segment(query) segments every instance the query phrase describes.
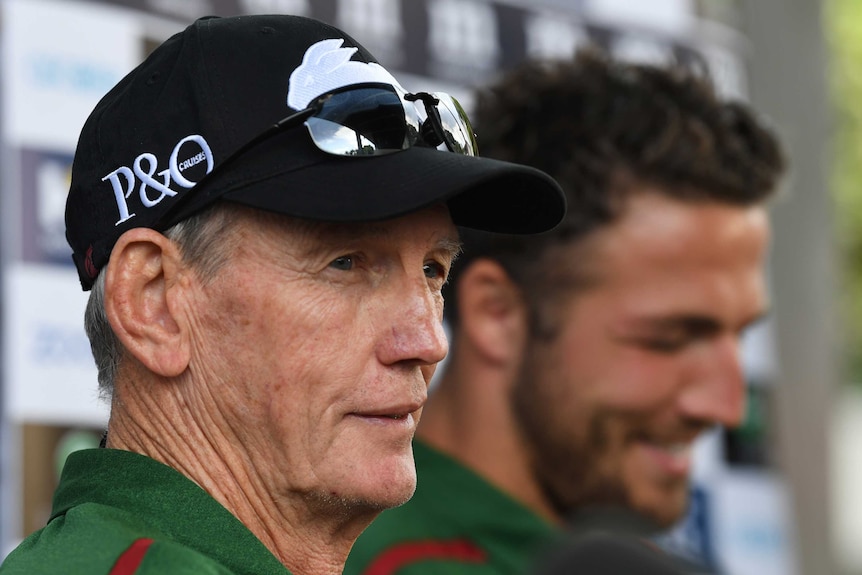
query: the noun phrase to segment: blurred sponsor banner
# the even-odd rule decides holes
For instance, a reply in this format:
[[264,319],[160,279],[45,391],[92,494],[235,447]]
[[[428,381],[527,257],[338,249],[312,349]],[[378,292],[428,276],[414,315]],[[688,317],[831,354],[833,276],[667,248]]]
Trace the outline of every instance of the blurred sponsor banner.
[[7,145],[58,150],[74,150],[78,134],[87,116],[101,96],[127,72],[140,58],[140,51],[135,41],[138,36],[139,21],[115,11],[85,3],[41,0],[5,0],[3,7],[2,47],[3,53],[3,124],[4,140]]
[[8,335],[5,339],[5,380],[12,384],[6,386],[6,408],[12,423],[33,422],[64,425],[104,425],[108,419],[106,405],[97,398],[96,371],[82,326],[87,297],[80,289],[75,271],[68,267],[20,263],[8,266],[4,272],[4,291],[7,303],[4,330]]
[[745,70],[739,58],[745,49],[744,39],[735,26],[732,2],[707,2],[692,0],[651,0],[647,3],[624,0],[316,0],[191,0],[180,2],[169,0],[100,0],[102,4],[127,7],[185,22],[206,14],[235,15],[254,13],[286,13],[313,17],[339,26],[357,38],[388,68],[443,82],[473,86],[489,81],[499,70],[508,68],[528,57],[567,57],[579,46],[589,42],[600,45],[623,57],[640,60],[663,61],[674,60],[699,66],[708,64],[727,93],[744,94],[746,89]]

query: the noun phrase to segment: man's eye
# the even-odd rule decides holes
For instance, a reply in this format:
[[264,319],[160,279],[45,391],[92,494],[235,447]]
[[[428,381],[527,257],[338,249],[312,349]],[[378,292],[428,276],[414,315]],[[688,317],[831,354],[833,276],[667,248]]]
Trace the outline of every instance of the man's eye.
[[642,340],[641,344],[646,348],[659,353],[673,353],[682,349],[686,345],[687,341],[681,338],[668,339],[660,338],[658,339],[648,339]]
[[429,262],[424,264],[423,269],[425,276],[430,279],[441,279],[445,280],[447,276],[447,272],[446,268],[442,264],[435,262]]
[[354,260],[352,256],[342,256],[337,258],[330,262],[329,266],[336,269],[344,271],[348,271],[352,269],[354,264]]

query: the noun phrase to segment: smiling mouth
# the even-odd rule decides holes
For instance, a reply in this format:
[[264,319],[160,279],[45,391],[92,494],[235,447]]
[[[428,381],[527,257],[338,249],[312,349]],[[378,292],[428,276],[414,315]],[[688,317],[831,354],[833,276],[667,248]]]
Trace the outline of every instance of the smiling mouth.
[[637,442],[650,453],[653,461],[666,473],[677,476],[685,476],[691,471],[693,448],[693,441],[663,441],[642,437]]
[[684,442],[667,444],[647,441],[652,447],[662,450],[673,456],[686,456],[691,453],[692,447],[692,443],[688,442]]

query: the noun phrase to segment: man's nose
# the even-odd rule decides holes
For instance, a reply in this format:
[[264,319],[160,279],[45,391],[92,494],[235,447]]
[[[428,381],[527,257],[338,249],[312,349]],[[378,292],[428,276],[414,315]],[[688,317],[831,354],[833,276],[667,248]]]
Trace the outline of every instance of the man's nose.
[[442,299],[439,294],[430,289],[423,277],[423,280],[406,282],[400,287],[393,290],[386,303],[387,331],[382,338],[378,354],[381,361],[385,364],[393,364],[401,362],[414,363],[418,365],[433,365],[443,360],[448,352],[448,341],[442,322]]
[[680,407],[688,418],[699,420],[711,425],[717,423],[729,427],[735,427],[741,423],[745,412],[746,391],[746,381],[742,359],[740,338],[735,334],[725,334],[709,342],[693,370],[692,376],[680,398]]

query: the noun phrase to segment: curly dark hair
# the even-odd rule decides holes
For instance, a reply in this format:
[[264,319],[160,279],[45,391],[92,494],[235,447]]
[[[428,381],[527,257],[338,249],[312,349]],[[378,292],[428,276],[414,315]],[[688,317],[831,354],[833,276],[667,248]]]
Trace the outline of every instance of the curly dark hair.
[[709,76],[701,71],[674,66],[666,67],[620,62],[595,49],[587,49],[564,61],[528,61],[503,75],[497,82],[477,92],[473,118],[481,155],[534,166],[550,174],[560,183],[567,196],[568,212],[562,223],[552,231],[532,236],[511,236],[462,230],[465,252],[457,262],[445,291],[447,321],[457,325],[457,305],[453,288],[459,272],[474,258],[487,257],[498,260],[522,289],[532,309],[585,278],[555,277],[560,247],[571,247],[596,228],[612,223],[622,212],[628,195],[646,187],[682,201],[715,201],[743,206],[761,204],[772,196],[785,169],[784,153],[775,134],[745,103],[721,100]]

